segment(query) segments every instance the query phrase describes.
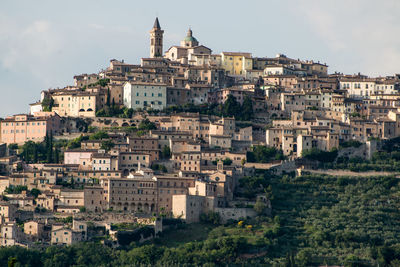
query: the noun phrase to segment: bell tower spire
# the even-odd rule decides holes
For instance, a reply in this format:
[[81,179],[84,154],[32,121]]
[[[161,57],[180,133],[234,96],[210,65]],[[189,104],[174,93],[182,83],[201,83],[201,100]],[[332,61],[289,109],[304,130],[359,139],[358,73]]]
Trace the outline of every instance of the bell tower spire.
[[161,29],[158,17],[156,17],[153,27],[150,32],[150,56],[151,58],[162,57],[163,49],[163,35],[164,31],[162,30]]

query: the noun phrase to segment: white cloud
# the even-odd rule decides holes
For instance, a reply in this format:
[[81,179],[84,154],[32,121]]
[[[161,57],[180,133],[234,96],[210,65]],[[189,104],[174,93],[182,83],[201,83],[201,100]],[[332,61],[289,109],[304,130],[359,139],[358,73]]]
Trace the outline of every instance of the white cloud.
[[306,1],[299,0],[296,10],[291,10],[298,15],[301,14],[313,30],[331,51],[343,60],[347,58],[343,55],[347,55],[352,61],[342,62],[335,62],[338,67],[342,66],[344,71],[355,72],[361,71],[371,75],[383,75],[392,74],[400,71],[398,63],[400,60],[400,39],[397,34],[400,32],[400,20],[398,14],[400,6],[400,1],[396,0],[378,1],[357,0],[349,1],[338,0],[334,1],[318,1],[314,0]]
[[0,63],[2,67],[12,72],[25,73],[27,72],[33,75],[38,79],[48,81],[49,74],[42,70],[49,70],[54,67],[50,65],[54,62],[55,56],[62,45],[62,36],[56,32],[48,21],[42,20],[38,20],[26,25],[5,17],[0,22],[0,28],[7,28],[0,34],[4,34],[5,41],[0,43]]

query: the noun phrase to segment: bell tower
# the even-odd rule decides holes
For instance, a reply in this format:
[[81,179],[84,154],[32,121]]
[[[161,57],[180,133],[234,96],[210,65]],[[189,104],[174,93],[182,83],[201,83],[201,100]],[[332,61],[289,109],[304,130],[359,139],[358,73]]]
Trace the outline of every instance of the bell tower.
[[162,30],[161,29],[159,22],[158,17],[156,17],[153,28],[150,32],[150,57],[153,58],[162,57],[163,49],[163,35],[164,31]]

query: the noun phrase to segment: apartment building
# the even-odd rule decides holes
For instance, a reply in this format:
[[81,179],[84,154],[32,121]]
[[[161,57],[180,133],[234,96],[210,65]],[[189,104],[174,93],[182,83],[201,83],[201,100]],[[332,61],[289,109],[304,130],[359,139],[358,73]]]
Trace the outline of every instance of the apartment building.
[[222,52],[221,55],[221,66],[225,71],[227,75],[230,75],[245,76],[245,71],[253,68],[253,62],[251,53],[237,52]]
[[340,80],[340,89],[347,90],[350,97],[363,98],[367,98],[373,95],[383,95],[398,94],[400,87],[400,82],[396,79],[384,79],[374,78],[356,77],[346,78],[346,77]]
[[53,112],[47,113],[41,112],[34,115],[28,115],[24,114],[16,115],[8,117],[1,121],[1,142],[9,144],[14,143],[22,144],[28,141],[32,141],[37,142],[42,141],[47,134],[51,134],[55,135],[59,133],[60,129],[61,121],[59,116]]
[[167,84],[151,83],[129,82],[124,83],[124,105],[129,108],[138,109],[154,109],[161,110],[167,106]]
[[54,100],[54,104],[51,110],[55,112],[60,116],[65,117],[95,117],[96,111],[104,107],[107,101],[107,97],[106,90],[99,88],[92,88],[84,90],[78,89],[71,90],[67,89],[53,90],[49,90],[48,95]]

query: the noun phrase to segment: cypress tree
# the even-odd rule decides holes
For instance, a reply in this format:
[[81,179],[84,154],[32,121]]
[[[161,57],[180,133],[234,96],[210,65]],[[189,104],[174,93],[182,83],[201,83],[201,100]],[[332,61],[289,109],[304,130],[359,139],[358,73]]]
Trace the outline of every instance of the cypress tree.
[[26,147],[24,150],[24,156],[23,156],[26,162],[27,161],[29,160],[29,155],[28,150]]
[[45,138],[44,142],[45,140],[45,144],[46,152],[49,146],[49,136],[47,131],[46,134]]
[[254,114],[253,108],[253,104],[251,98],[248,96],[247,95],[244,99],[241,111],[241,119],[246,121],[251,120]]
[[38,147],[36,146],[38,146],[35,142],[33,149],[34,147],[34,155],[33,155],[34,157],[33,162],[36,163],[38,162]]
[[55,151],[55,158],[54,163],[59,163],[59,150],[56,146]]
[[110,101],[111,103],[110,99],[111,97],[110,93],[110,89],[108,87],[107,92],[107,97],[106,104],[109,108],[110,106]]
[[50,136],[51,137],[47,136],[47,137],[46,150],[47,159],[47,163],[52,163],[53,161],[53,135],[51,131]]

